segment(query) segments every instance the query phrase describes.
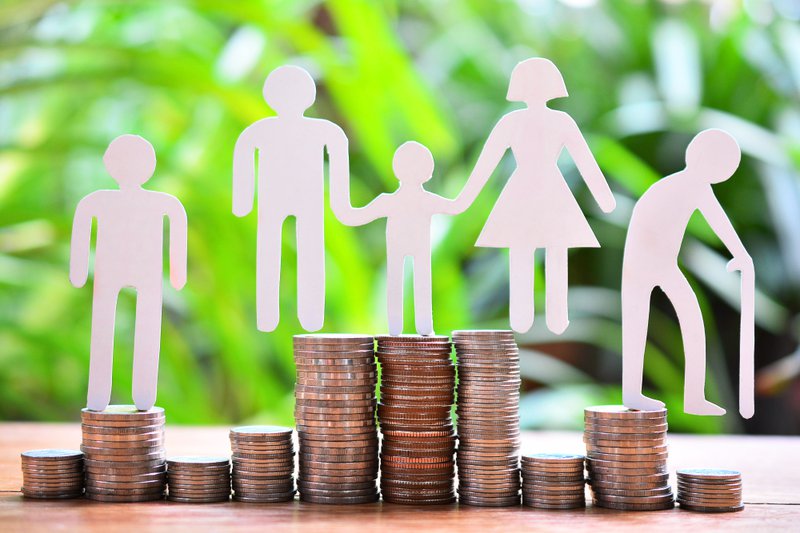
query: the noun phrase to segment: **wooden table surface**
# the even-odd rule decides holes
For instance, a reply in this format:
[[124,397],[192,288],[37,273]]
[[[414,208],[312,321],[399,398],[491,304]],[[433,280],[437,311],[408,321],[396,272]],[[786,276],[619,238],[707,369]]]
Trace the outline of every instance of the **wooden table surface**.
[[[458,506],[415,507],[387,504],[332,506],[294,502],[271,504],[220,503],[192,505],[168,502],[113,504],[84,500],[48,501],[23,499],[19,491],[21,483],[20,451],[39,448],[78,448],[80,441],[79,424],[0,423],[0,531],[103,531],[210,531],[255,530],[274,532],[279,530],[332,532],[337,531],[405,531],[464,530],[472,532],[535,530],[604,530],[675,531],[683,527],[688,531],[740,529],[750,531],[781,530],[800,530],[800,437],[697,436],[669,435],[670,469],[697,467],[730,468],[742,471],[745,507],[743,512],[723,514],[701,514],[678,509],[654,512],[623,512],[590,507],[568,511],[544,511],[521,507],[493,509]],[[166,439],[168,454],[230,454],[226,427],[180,427],[168,426]],[[583,452],[581,434],[569,432],[524,432],[523,452],[552,451]]]

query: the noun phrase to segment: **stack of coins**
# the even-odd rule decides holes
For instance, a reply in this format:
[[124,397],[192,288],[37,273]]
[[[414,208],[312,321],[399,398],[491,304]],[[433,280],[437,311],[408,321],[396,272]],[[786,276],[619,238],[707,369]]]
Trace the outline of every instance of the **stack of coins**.
[[646,411],[630,410],[623,406],[599,406],[585,409],[585,429],[584,440],[587,450],[587,469],[595,505],[606,508],[643,511],[670,509],[674,507],[673,494],[668,480],[666,435],[667,431],[666,410]]
[[381,493],[385,502],[407,504],[447,504],[455,501],[454,477],[455,473],[454,457],[456,437],[451,414],[454,398],[455,368],[451,359],[452,346],[447,336],[382,336],[377,338],[377,354],[381,369],[380,403],[378,407],[378,418],[382,436],[381,459]]
[[459,501],[464,504],[482,506],[507,506],[519,504],[520,479],[518,458],[520,441],[519,424],[519,389],[520,385],[519,352],[511,331],[501,330],[454,331],[453,340],[456,348],[458,376],[457,399],[457,425],[459,442],[457,456]]
[[168,499],[172,501],[187,503],[206,503],[225,502],[229,500],[231,491],[230,460],[226,457],[191,457],[186,456],[167,459]]
[[298,487],[301,501],[333,504],[370,503],[380,499],[377,485],[378,465],[378,438],[375,417],[376,368],[373,337],[362,335],[328,335],[299,335],[294,337],[294,352],[297,371],[295,416],[299,440],[299,464]]
[[677,471],[678,485],[677,501],[682,509],[703,512],[733,512],[742,510],[744,506],[742,502],[742,484],[740,472],[731,470],[701,469],[686,469]]
[[293,430],[287,427],[269,426],[244,426],[231,429],[229,437],[231,442],[233,470],[232,477],[235,501],[262,503],[282,502],[292,500],[295,494],[294,477],[294,459]]
[[44,449],[22,452],[21,457],[23,484],[21,491],[25,497],[41,499],[62,499],[79,497],[83,494],[84,484],[84,472],[83,453],[79,451],[55,449]]
[[544,454],[523,455],[521,461],[523,505],[545,509],[569,509],[585,507],[584,455],[546,453]]
[[113,405],[101,412],[82,409],[82,450],[85,454],[86,488],[86,497],[93,500],[112,502],[136,502],[162,499],[166,486],[166,467],[164,445],[164,432],[165,414],[163,408],[155,407],[147,411],[139,411],[135,406]]

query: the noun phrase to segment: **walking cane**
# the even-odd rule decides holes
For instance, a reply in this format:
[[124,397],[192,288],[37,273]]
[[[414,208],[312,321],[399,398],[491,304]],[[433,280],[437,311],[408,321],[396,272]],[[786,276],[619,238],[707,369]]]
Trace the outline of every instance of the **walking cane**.
[[741,416],[748,419],[754,415],[754,335],[755,287],[754,270],[750,268],[741,271],[741,300],[740,323],[739,404],[739,409]]

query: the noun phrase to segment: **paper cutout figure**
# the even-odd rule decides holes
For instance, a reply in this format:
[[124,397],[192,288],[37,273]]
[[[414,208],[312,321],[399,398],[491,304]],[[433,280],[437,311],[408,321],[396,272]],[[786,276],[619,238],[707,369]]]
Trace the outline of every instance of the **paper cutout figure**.
[[506,99],[525,103],[527,107],[507,114],[494,127],[459,198],[470,205],[486,183],[508,148],[512,150],[517,166],[495,204],[475,246],[509,248],[510,276],[510,324],[515,331],[523,333],[531,328],[534,318],[534,252],[536,248],[545,248],[546,304],[546,324],[553,333],[560,334],[568,327],[567,292],[567,252],[570,247],[599,247],[599,244],[557,166],[557,161],[563,148],[567,149],[594,198],[605,213],[611,212],[616,204],[610,189],[577,125],[568,114],[548,108],[546,104],[549,100],[568,96],[562,76],[554,64],[545,58],[533,58],[520,62],[512,72]]
[[[257,299],[257,328],[262,331],[274,331],[280,320],[279,299],[282,225],[287,217],[294,216],[296,220],[297,262],[297,304],[299,321],[306,331],[317,331],[323,326],[325,301],[324,196],[324,151],[328,151],[331,195],[346,194],[349,177],[348,142],[342,129],[330,121],[305,117],[304,113],[315,101],[316,87],[312,78],[305,70],[295,66],[282,66],[271,72],[264,83],[263,97],[278,116],[259,120],[244,130],[235,144],[233,167],[233,213],[240,217],[247,215],[253,208],[256,179],[258,184],[257,263],[256,295]],[[258,155],[254,167],[254,154]]]
[[82,287],[88,279],[92,219],[97,218],[97,227],[89,378],[87,408],[100,412],[108,406],[111,392],[115,317],[118,295],[122,288],[131,287],[137,291],[132,385],[134,402],[139,410],[148,410],[155,405],[161,330],[164,216],[169,220],[169,246],[170,282],[176,290],[182,289],[186,282],[187,222],[186,212],[178,199],[168,194],[142,189],[155,170],[156,160],[152,145],[140,136],[122,135],[111,142],[103,158],[106,169],[119,185],[119,190],[102,190],[91,193],[79,202],[73,221],[70,263],[70,282],[77,287]]
[[664,403],[642,395],[643,368],[651,293],[655,287],[660,287],[670,300],[676,311],[682,333],[685,356],[685,377],[684,408],[687,413],[702,415],[723,415],[725,410],[705,399],[705,382],[706,368],[704,323],[696,295],[678,265],[677,259],[688,221],[695,210],[699,210],[734,257],[727,266],[728,271],[740,270],[742,277],[742,317],[740,347],[740,412],[746,419],[753,415],[754,265],[710,186],[728,180],[738,168],[741,152],[734,138],[722,130],[712,129],[700,132],[690,143],[686,152],[686,168],[657,182],[647,190],[634,207],[625,246],[622,279],[623,403],[630,408],[648,410],[663,408]]
[[463,201],[450,200],[425,190],[424,183],[430,180],[433,174],[434,162],[431,152],[421,144],[411,141],[403,144],[396,151],[393,158],[393,170],[399,182],[396,192],[381,194],[365,207],[353,208],[349,202],[334,207],[335,213],[342,223],[353,226],[365,224],[379,218],[387,218],[386,229],[387,251],[387,306],[390,335],[401,335],[403,330],[403,296],[404,264],[406,256],[412,258],[415,318],[416,332],[421,335],[433,335],[431,269],[431,247],[430,230],[432,215],[437,214],[457,214],[467,208]]

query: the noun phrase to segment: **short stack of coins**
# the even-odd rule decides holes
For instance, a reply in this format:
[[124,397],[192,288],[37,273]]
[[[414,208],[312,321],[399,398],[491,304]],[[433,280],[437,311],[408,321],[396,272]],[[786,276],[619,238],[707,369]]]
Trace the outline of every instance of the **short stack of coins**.
[[299,464],[298,487],[301,501],[331,504],[351,504],[375,502],[380,498],[377,483],[379,465],[378,454],[378,435],[375,419],[377,370],[374,352],[374,337],[365,335],[333,334],[299,335],[294,337],[294,353],[297,372],[295,417],[299,443]]
[[163,499],[166,486],[166,466],[164,444],[164,434],[165,414],[163,408],[157,407],[141,412],[135,406],[113,405],[101,412],[82,409],[82,444],[81,449],[84,453],[86,497],[93,500],[112,502],[137,502]]
[[227,457],[183,456],[167,458],[168,500],[185,503],[212,503],[229,501],[231,490],[230,461]]
[[25,451],[21,455],[23,482],[21,489],[24,497],[40,499],[62,499],[79,497],[83,494],[84,486],[84,470],[83,453],[75,450],[49,449]]
[[455,464],[454,459],[456,436],[451,413],[454,399],[455,367],[451,358],[452,347],[449,337],[443,336],[382,336],[377,338],[377,355],[381,370],[380,401],[378,405],[378,419],[382,435],[381,456],[381,494],[385,502],[403,504],[446,504],[455,502]]
[[667,467],[667,447],[666,443],[667,427],[666,409],[650,411],[639,411],[613,405],[586,408],[584,441],[586,445],[588,480],[592,490],[594,504],[600,507],[636,511],[646,511],[670,509],[674,507],[674,498],[669,482]]
[[456,351],[458,376],[457,399],[457,425],[459,441],[457,455],[459,502],[467,505],[486,506],[505,506],[518,505],[520,500],[519,449],[520,443],[519,420],[519,395],[520,379],[519,352],[512,332],[505,330],[465,330],[452,333]]
[[742,500],[742,481],[740,472],[731,470],[705,469],[684,469],[677,472],[678,487],[677,492],[677,500],[681,509],[709,513],[730,512],[741,511],[744,507]]
[[271,503],[288,501],[294,499],[295,493],[294,476],[295,464],[294,459],[293,428],[277,426],[243,426],[231,429],[229,434],[232,452],[232,482],[235,500],[254,503]]
[[523,505],[544,509],[573,509],[585,506],[584,455],[545,453],[543,454],[522,455],[521,461]]

